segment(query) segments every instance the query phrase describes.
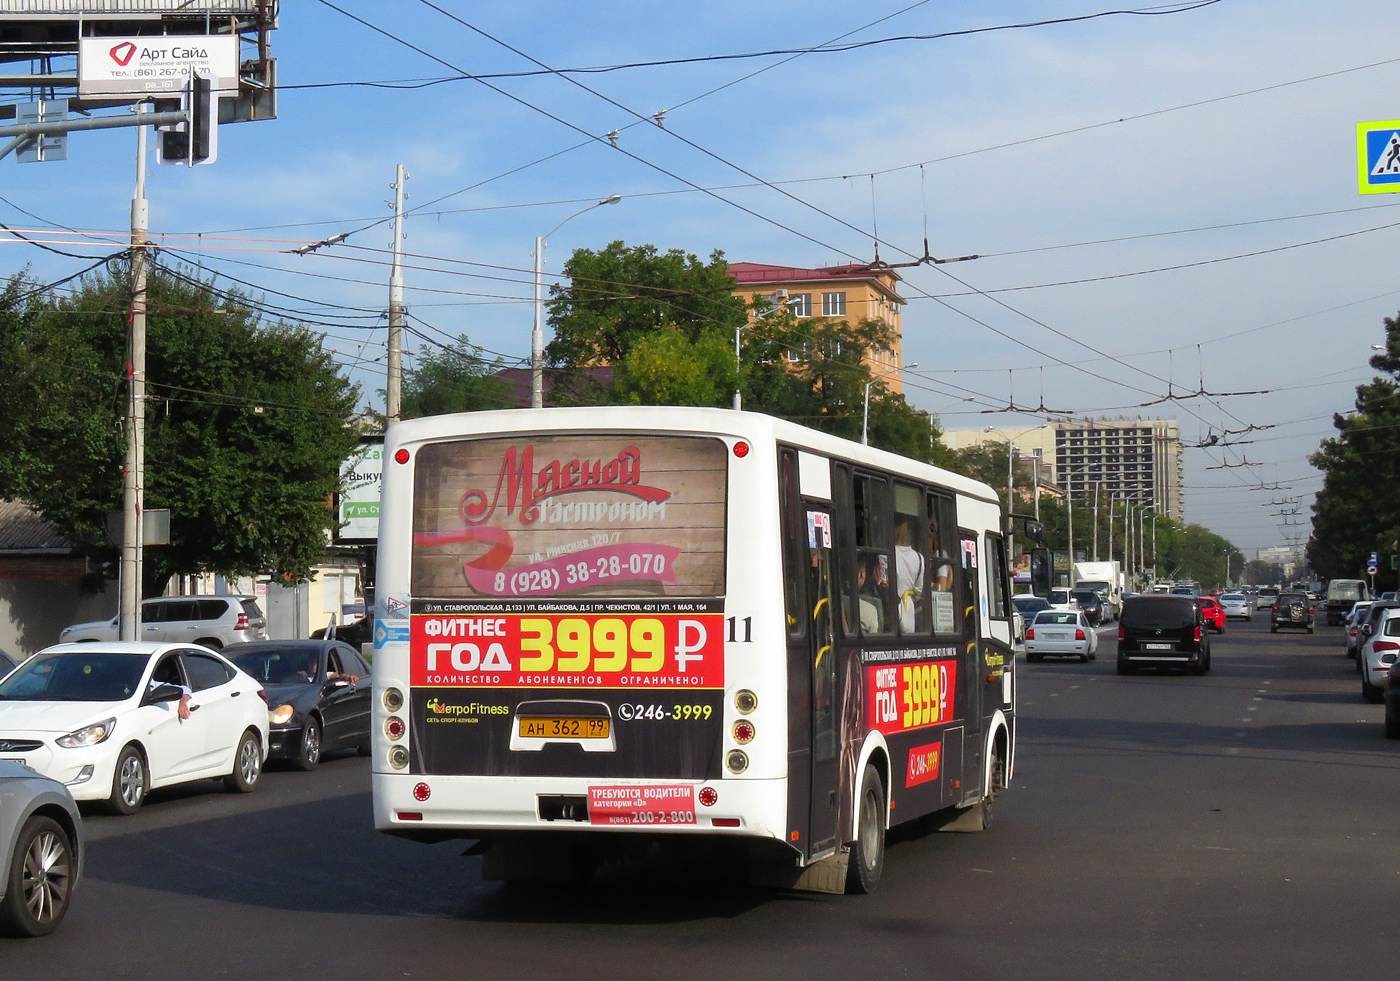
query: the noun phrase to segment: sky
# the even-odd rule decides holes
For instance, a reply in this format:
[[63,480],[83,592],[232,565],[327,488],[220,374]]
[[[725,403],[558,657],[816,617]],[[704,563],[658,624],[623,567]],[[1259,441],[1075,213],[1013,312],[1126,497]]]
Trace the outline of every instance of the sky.
[[[147,190],[153,232],[168,254],[312,322],[372,401],[383,386],[388,224],[395,164],[406,166],[408,359],[460,335],[514,365],[529,357],[533,239],[603,196],[623,199],[572,219],[549,238],[545,269],[556,273],[571,251],[621,241],[745,261],[810,267],[841,262],[919,258],[977,255],[976,261],[904,269],[906,397],[949,429],[1033,427],[1038,407],[1074,415],[1176,418],[1189,445],[1232,430],[1221,445],[1185,450],[1186,515],[1249,551],[1306,535],[1307,527],[1280,528],[1276,500],[1301,498],[1302,520],[1322,478],[1306,461],[1371,372],[1366,361],[1400,307],[1400,195],[1357,194],[1356,123],[1400,118],[1400,67],[1389,5],[1373,0],[1237,0],[1131,8],[1087,0],[981,3],[954,0],[694,2],[515,0],[395,0],[285,2],[271,44],[281,85],[277,120],[221,126],[217,163],[201,167],[152,167]],[[63,250],[97,259],[123,245],[137,156],[133,130],[73,133],[66,162],[0,165],[0,222]],[[0,269],[54,282],[88,263],[0,235]],[[610,66],[894,39],[850,49],[525,77],[523,71]],[[1004,30],[978,30],[1118,10],[1155,11]],[[298,256],[289,250],[345,232],[345,243]],[[403,86],[461,74],[509,76]]]

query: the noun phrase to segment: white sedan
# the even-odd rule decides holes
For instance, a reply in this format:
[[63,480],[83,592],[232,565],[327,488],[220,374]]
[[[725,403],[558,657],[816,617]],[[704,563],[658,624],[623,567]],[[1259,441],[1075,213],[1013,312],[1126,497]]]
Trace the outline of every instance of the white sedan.
[[1255,606],[1254,602],[1243,593],[1227,593],[1219,597],[1219,603],[1224,610],[1227,618],[1238,617],[1251,622]]
[[1082,661],[1095,660],[1097,655],[1097,633],[1088,623],[1083,613],[1078,611],[1048,610],[1038,613],[1026,633],[1025,649],[1027,661],[1040,661],[1045,655],[1066,656],[1076,656]]
[[103,800],[115,814],[135,813],[151,789],[198,779],[221,778],[230,790],[247,793],[255,787],[267,754],[269,721],[267,700],[259,683],[218,654],[200,647],[176,644],[97,642],[57,646],[40,651],[0,682],[0,759],[17,760],[65,785],[76,800]]

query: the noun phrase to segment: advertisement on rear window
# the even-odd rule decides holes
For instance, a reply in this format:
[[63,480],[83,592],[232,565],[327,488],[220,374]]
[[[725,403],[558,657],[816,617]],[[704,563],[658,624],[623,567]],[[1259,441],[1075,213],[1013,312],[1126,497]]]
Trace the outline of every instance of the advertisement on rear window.
[[409,635],[412,717],[411,768],[418,773],[707,779],[719,777],[723,716],[725,520],[728,450],[714,438],[589,435],[458,440],[424,446],[416,454]]

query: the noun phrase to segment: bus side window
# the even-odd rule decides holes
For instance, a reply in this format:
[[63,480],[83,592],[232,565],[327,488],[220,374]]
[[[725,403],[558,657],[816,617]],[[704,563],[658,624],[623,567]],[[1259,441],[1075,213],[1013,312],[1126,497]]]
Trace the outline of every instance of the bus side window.
[[782,551],[787,633],[791,639],[802,639],[806,634],[807,618],[803,601],[803,581],[806,575],[803,561],[807,553],[805,546],[806,527],[805,516],[802,511],[798,486],[797,457],[796,450],[782,449],[779,456],[780,476],[780,531],[782,542]]
[[919,488],[896,482],[894,489],[894,545],[897,623],[901,635],[927,635],[930,629],[931,613],[928,598],[928,537],[921,533],[921,501],[923,494]]
[[858,592],[854,545],[855,516],[852,500],[852,482],[849,468],[842,464],[832,464],[832,488],[834,508],[833,521],[835,528],[836,562],[836,577],[841,609],[841,628],[844,638],[853,639],[858,636]]
[[1006,554],[1005,541],[1002,537],[989,534],[986,538],[988,557],[987,567],[988,581],[988,599],[989,619],[1006,619],[1009,615],[1008,611],[1009,603],[1007,596]]
[[928,494],[926,498],[926,510],[930,590],[930,602],[933,631],[938,634],[955,634],[959,629],[963,614],[956,596],[955,557],[951,545],[955,535],[951,501],[942,495]]
[[889,530],[890,506],[887,480],[858,473],[853,480],[853,507],[855,522],[857,604],[862,635],[885,635],[893,633],[895,620],[894,566]]

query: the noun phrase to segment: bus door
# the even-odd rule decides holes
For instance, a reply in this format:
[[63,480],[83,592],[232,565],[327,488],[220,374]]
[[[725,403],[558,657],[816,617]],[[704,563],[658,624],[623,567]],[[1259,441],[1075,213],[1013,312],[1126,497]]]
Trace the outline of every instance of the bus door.
[[952,778],[962,782],[961,797],[981,796],[980,778],[973,780],[963,778],[981,774],[985,727],[984,708],[987,697],[987,673],[983,661],[982,648],[983,598],[979,580],[979,563],[980,547],[976,532],[960,529],[960,548],[959,571],[962,577],[963,627],[959,671],[966,680],[965,727],[964,751],[961,772]]
[[837,701],[837,652],[834,645],[835,621],[835,601],[833,597],[833,539],[830,509],[814,502],[804,502],[807,526],[807,596],[810,607],[808,658],[811,689],[811,773],[809,858],[830,851],[840,844],[838,837],[840,766],[840,707]]
[[802,499],[799,488],[797,450],[783,447],[780,451],[780,502],[787,637],[788,763],[788,843],[808,858],[820,857],[837,847],[839,764],[836,697],[836,652],[834,647],[833,540],[829,503]]

